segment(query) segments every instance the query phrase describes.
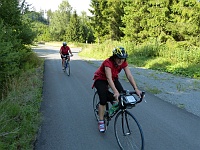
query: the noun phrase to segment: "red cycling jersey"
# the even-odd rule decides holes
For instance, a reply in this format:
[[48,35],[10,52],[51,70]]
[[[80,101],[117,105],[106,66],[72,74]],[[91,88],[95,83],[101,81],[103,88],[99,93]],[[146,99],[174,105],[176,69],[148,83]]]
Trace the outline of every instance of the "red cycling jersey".
[[64,55],[68,55],[69,53],[69,49],[71,49],[67,46],[62,46],[61,49],[61,53]]
[[107,80],[107,78],[105,72],[105,67],[109,67],[111,69],[112,77],[113,81],[114,80],[119,77],[118,76],[118,75],[121,71],[123,69],[128,66],[128,64],[125,60],[122,64],[122,65],[117,66],[115,63],[108,58],[108,59],[105,60],[102,64],[97,70],[94,74],[94,76],[93,80]]

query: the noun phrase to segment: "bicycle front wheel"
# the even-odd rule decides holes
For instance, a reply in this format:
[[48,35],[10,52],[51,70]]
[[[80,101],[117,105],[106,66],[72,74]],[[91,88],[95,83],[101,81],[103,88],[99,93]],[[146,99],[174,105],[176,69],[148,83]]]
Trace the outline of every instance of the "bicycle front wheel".
[[114,126],[115,136],[117,140],[119,147],[123,150],[143,150],[144,148],[144,142],[143,133],[141,128],[138,122],[134,116],[131,113],[126,110],[118,113],[115,119]]
[[68,61],[66,64],[66,71],[68,76],[70,76],[70,63]]

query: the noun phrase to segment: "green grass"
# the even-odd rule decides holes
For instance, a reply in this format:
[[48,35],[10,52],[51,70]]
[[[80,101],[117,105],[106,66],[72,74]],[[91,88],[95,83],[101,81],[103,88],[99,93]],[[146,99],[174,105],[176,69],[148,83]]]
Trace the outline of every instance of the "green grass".
[[105,41],[107,42],[97,45],[99,44],[86,44],[83,49],[81,53],[78,54],[82,57],[93,58],[101,60],[107,58],[112,55],[112,51],[114,47],[118,46],[122,46],[125,47],[128,52],[129,55],[128,60],[129,64],[138,67],[144,67],[144,68],[156,70],[170,73],[176,75],[193,78],[200,79],[200,48],[193,47],[187,48],[181,47],[179,43],[178,43],[171,45],[169,43],[165,45],[156,43],[145,43],[138,45],[134,45],[134,43],[127,43],[112,41]]
[[162,91],[155,87],[151,87],[151,88],[146,86],[145,89],[147,91],[153,94],[160,94]]
[[195,90],[200,89],[200,84],[196,81],[194,81],[193,84],[193,88],[191,89]]
[[178,104],[177,106],[182,109],[185,109],[185,105],[183,104]]
[[177,91],[181,92],[182,91],[186,91],[186,87],[183,86],[182,83],[177,83],[176,85]]
[[43,74],[43,61],[38,67],[34,69],[30,69],[23,73],[22,73],[20,77],[16,79],[10,79],[9,86],[9,92],[7,92],[7,96],[2,98],[0,101],[0,149],[7,149],[11,150],[22,149],[28,150],[29,149],[33,149],[33,144],[35,140],[41,120],[41,116],[39,112],[40,107],[42,99]]

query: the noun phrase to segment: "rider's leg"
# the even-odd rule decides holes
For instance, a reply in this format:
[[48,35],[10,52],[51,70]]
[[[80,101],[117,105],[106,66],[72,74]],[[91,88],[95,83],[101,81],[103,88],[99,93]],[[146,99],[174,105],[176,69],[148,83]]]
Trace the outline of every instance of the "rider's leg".
[[99,108],[99,120],[102,120],[103,122],[104,119],[105,107],[106,109],[105,105],[101,105],[100,103]]
[[99,110],[99,119],[102,120],[104,119],[105,107],[105,106],[107,102],[108,86],[108,85],[107,81],[101,80],[96,80],[94,86],[95,84],[95,87],[97,90],[99,97],[100,101]]
[[68,61],[70,61],[70,56],[67,56]]
[[62,66],[64,69],[65,59],[65,58],[62,58]]
[[62,68],[64,67],[63,58],[62,54],[61,56],[61,60]]

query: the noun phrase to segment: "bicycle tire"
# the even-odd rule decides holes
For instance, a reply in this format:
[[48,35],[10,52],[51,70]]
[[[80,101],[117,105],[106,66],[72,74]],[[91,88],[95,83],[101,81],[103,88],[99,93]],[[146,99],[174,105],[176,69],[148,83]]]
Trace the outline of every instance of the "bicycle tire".
[[99,121],[98,109],[100,101],[99,99],[99,95],[98,95],[97,91],[96,91],[93,97],[93,108],[96,120]]
[[63,72],[66,72],[66,61],[64,61],[64,67]]
[[141,127],[136,119],[129,111],[125,110],[126,111],[120,111],[117,115],[115,119],[114,126],[114,130],[116,139],[118,144],[120,148],[120,149],[125,150],[143,150],[144,148],[144,140],[143,133]]
[[66,71],[68,76],[70,76],[70,63],[68,62],[65,63],[67,64]]

